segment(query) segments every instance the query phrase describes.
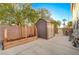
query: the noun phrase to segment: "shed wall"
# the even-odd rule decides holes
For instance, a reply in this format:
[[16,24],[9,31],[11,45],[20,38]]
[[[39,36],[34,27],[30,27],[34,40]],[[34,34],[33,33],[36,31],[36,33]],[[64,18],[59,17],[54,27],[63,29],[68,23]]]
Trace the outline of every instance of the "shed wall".
[[54,35],[54,24],[53,24],[50,22],[48,22],[44,20],[39,20],[36,25],[37,27],[37,29],[38,37],[46,39],[52,38]]

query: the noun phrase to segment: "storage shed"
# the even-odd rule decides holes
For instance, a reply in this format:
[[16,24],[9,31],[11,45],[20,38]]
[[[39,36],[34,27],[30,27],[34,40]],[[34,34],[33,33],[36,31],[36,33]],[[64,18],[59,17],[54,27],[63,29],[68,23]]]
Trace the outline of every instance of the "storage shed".
[[36,24],[37,29],[38,37],[42,38],[47,39],[54,37],[54,33],[55,35],[54,30],[54,25],[51,20],[39,19]]

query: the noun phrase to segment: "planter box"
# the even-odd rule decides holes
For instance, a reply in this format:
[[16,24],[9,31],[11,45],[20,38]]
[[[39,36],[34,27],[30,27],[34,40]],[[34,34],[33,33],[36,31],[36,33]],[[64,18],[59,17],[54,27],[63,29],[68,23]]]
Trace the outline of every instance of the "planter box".
[[8,42],[4,42],[3,47],[4,45],[3,49],[7,49],[13,47],[27,43],[33,41],[37,39],[37,36],[29,38],[27,38],[14,41]]

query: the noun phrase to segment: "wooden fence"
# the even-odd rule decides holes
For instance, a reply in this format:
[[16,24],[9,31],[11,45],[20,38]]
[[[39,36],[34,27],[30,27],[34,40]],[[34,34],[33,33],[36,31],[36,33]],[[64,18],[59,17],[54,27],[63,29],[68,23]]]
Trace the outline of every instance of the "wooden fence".
[[3,45],[3,49],[5,49],[18,45],[29,42],[35,40],[36,40],[37,36],[37,30],[35,26],[27,26],[23,27],[15,26],[7,26],[1,25],[0,28],[0,40],[3,44],[1,45]]

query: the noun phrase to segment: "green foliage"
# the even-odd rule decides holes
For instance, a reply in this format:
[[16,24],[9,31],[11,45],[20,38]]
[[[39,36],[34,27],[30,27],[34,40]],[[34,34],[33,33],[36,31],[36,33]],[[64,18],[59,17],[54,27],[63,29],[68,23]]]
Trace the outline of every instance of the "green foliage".
[[27,19],[29,21],[27,22],[34,23],[38,20],[39,16],[37,11],[33,9],[32,10],[31,4],[21,4],[15,3],[17,4],[12,4],[4,3],[6,4],[2,3],[4,4],[0,4],[0,22],[3,24],[9,24],[10,25],[15,24],[21,26],[22,26],[26,25],[27,21],[26,23]]
[[57,25],[60,26],[61,24],[62,23],[58,20],[57,22],[56,20]]
[[64,19],[63,18],[63,22],[64,28],[66,24],[64,23],[68,20]]
[[67,24],[68,27],[72,27],[72,21],[69,21]]
[[68,21],[65,19],[63,19],[63,22]]
[[49,11],[48,10],[44,8],[39,8],[41,9],[37,10],[39,14],[40,18],[45,19],[49,19],[51,15]]
[[36,23],[39,19],[39,15],[38,12],[32,9],[31,14],[32,23]]
[[[15,23],[20,26],[25,26],[26,24],[26,22],[24,22],[28,19],[26,18],[29,18],[28,14],[29,14],[31,10],[30,11],[31,7],[31,4],[22,4],[21,7],[19,3],[19,5],[17,4],[13,4],[16,5],[18,5],[17,8],[15,8],[15,10],[13,14],[15,18],[16,22],[15,20]],[[18,10],[18,8],[19,8],[19,9]]]
[[30,9],[30,11],[27,15],[28,19],[28,22],[34,24],[39,20],[39,15],[37,11],[33,9]]
[[10,19],[12,18],[11,15],[12,17],[11,13],[13,12],[13,6],[12,8],[11,4],[6,4],[8,3],[2,4],[4,3],[0,4],[0,19],[1,23],[8,24],[10,23]]
[[61,25],[61,22],[59,21],[53,20],[52,22],[56,27]]

